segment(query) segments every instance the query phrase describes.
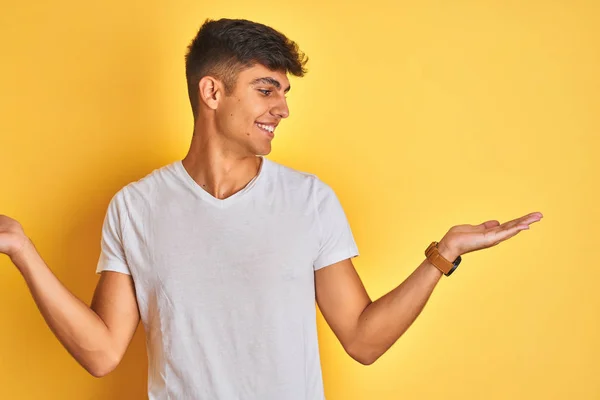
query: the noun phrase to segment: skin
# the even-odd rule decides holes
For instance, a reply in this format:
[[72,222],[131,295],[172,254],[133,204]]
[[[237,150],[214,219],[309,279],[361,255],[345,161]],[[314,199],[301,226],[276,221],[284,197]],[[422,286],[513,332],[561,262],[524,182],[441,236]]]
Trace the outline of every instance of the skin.
[[[259,64],[243,71],[239,74],[234,93],[230,96],[225,96],[224,86],[219,80],[209,76],[203,77],[199,83],[200,106],[189,151],[182,163],[191,177],[209,193],[218,199],[224,199],[241,190],[258,172],[260,160],[256,155],[266,155],[270,153],[273,138],[256,125],[257,121],[275,127],[285,118],[290,115],[285,95],[290,89],[290,84],[285,71],[272,71]],[[264,81],[254,82],[262,78],[271,78],[271,83]]]
[[[255,156],[270,154],[273,137],[259,128],[255,122],[261,122],[275,127],[290,114],[285,96],[290,87],[285,71],[272,71],[260,64],[239,73],[234,93],[226,97],[222,82],[214,77],[204,76],[198,84],[199,102],[190,149],[182,164],[194,180],[215,198],[224,199],[243,189],[259,171],[261,159]],[[100,377],[114,370],[121,360],[140,321],[133,282],[129,275],[108,271],[102,272],[89,307],[69,291],[50,270],[19,222],[5,215],[0,215],[0,253],[8,255],[24,278],[35,301],[49,327],[72,356],[93,376]],[[405,281],[375,302],[370,299],[351,260],[347,259],[315,272],[316,301],[325,319],[348,354],[360,363],[367,365],[378,359],[408,328],[420,313],[443,274],[426,258]],[[451,228],[438,243],[440,254],[451,262],[460,255],[494,246],[514,236],[542,218],[542,213],[536,212],[501,224],[495,220],[476,225],[458,225]]]
[[[370,365],[389,349],[410,326],[421,312],[443,273],[425,258],[408,278],[397,287],[374,302],[368,296],[351,260],[347,259],[326,268],[322,268],[315,273],[316,296],[318,305],[325,319],[348,354],[363,365]],[[460,255],[494,246],[516,235],[533,223],[540,221],[543,216],[539,211],[501,224],[494,219],[475,226],[468,224],[453,226],[438,244],[439,252],[446,260],[453,261]]]

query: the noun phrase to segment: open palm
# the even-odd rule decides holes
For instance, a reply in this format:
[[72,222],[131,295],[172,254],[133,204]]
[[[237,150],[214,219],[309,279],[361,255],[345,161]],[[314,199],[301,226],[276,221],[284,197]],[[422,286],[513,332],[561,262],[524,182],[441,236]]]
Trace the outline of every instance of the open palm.
[[497,245],[501,242],[514,236],[522,230],[529,229],[529,225],[538,221],[544,216],[539,212],[534,212],[521,217],[501,224],[496,220],[490,220],[478,225],[463,224],[452,227],[441,241],[456,256]]

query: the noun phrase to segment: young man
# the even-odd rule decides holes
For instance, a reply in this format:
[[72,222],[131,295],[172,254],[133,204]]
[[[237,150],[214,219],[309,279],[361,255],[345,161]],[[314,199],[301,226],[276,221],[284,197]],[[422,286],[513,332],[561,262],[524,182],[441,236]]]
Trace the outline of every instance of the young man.
[[24,277],[48,325],[68,351],[89,373],[99,377],[111,372],[122,359],[141,317],[146,332],[149,363],[149,399],[293,399],[311,400],[324,398],[317,338],[315,301],[348,354],[362,364],[371,364],[387,350],[416,319],[443,273],[449,274],[459,264],[461,254],[492,246],[514,235],[542,217],[536,212],[501,225],[496,221],[453,227],[442,239],[429,245],[424,262],[399,287],[372,303],[350,259],[359,254],[345,214],[333,190],[314,175],[291,169],[267,159],[278,124],[290,114],[285,96],[290,88],[287,73],[302,77],[306,60],[295,43],[271,28],[248,20],[207,20],[190,45],[186,60],[186,72],[195,125],[187,157],[158,169],[119,190],[110,202],[102,230],[101,253],[96,271],[101,275],[90,308],[69,292],[53,275],[17,221],[0,215],[0,252],[7,253]]

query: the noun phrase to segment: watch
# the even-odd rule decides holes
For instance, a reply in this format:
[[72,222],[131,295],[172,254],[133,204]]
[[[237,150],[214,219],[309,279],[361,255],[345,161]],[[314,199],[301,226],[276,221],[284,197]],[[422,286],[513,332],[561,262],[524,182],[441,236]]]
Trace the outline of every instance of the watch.
[[446,276],[450,276],[458,266],[462,260],[460,255],[452,262],[447,260],[440,254],[437,245],[439,243],[434,241],[429,245],[425,251],[427,258],[432,264]]

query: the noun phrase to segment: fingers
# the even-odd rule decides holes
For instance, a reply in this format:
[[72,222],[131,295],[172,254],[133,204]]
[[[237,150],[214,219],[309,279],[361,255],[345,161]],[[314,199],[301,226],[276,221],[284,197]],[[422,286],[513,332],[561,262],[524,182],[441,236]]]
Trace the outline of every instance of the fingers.
[[529,226],[517,225],[507,230],[504,236],[501,240],[502,241],[506,240],[518,234],[520,231],[524,230],[529,229]]
[[539,212],[534,212],[521,217],[504,223],[498,226],[499,230],[510,229],[516,226],[528,226],[533,223],[539,221],[544,216]]
[[521,216],[519,223],[524,223],[528,224],[539,221],[543,217],[542,213],[538,212],[534,212],[522,217]]
[[[529,229],[529,225],[540,220],[544,216],[538,212],[534,212],[521,217],[504,223],[498,226],[492,227],[485,232],[484,236],[488,246],[494,246],[501,242],[514,236],[522,230]],[[486,221],[485,225],[487,228],[488,224]]]
[[516,235],[521,231],[530,228],[526,225],[513,225],[511,227],[489,232],[485,235],[489,246],[491,247],[496,245],[503,241],[504,241]]

